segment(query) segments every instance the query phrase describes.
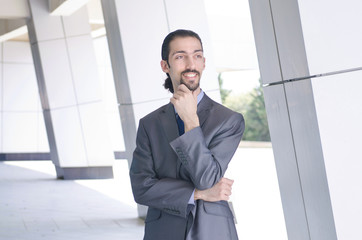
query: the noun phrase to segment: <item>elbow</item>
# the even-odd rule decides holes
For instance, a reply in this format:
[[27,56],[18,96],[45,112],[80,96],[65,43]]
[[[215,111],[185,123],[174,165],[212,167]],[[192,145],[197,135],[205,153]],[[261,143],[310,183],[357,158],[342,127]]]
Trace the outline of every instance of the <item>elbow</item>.
[[194,179],[197,181],[193,181],[195,188],[201,190],[205,190],[211,188],[217,183],[219,182],[223,175],[222,170],[217,166],[216,166],[212,169],[208,169],[204,171],[199,175],[197,176],[198,178]]
[[140,185],[138,184],[133,184],[135,183],[131,181],[131,184],[133,196],[135,202],[139,204],[144,204],[144,197],[145,193],[143,189],[138,187]]
[[133,189],[133,193],[134,201],[138,204],[145,205],[144,194],[142,194],[134,190]]

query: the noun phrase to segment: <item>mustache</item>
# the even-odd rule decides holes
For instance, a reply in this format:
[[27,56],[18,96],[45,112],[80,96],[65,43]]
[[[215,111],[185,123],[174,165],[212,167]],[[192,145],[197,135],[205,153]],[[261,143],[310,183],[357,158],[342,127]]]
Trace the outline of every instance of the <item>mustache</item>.
[[199,75],[200,75],[200,72],[196,70],[194,70],[186,69],[185,71],[181,72],[181,74],[190,73],[195,73]]

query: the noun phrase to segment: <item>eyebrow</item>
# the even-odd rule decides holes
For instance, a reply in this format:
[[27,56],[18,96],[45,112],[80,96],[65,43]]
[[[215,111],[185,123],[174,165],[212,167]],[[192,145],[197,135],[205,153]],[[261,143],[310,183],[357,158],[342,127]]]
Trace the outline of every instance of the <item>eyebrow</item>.
[[[179,53],[186,54],[187,54],[187,52],[182,50],[181,51],[177,51],[172,54],[173,57],[174,55]],[[198,49],[196,50],[192,53],[202,52],[203,54],[203,50],[202,49]]]

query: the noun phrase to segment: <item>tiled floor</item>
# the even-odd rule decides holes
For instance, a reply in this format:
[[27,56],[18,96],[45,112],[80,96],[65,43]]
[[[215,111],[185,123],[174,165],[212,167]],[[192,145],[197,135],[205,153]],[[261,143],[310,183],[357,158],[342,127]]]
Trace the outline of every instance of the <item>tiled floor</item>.
[[[143,239],[143,221],[137,218],[136,204],[134,203],[129,182],[127,161],[117,160],[114,165],[114,179],[102,180],[84,180],[70,181],[56,179],[54,167],[50,161],[0,162],[0,240],[36,240],[40,239],[55,240],[134,240]],[[225,176],[235,180],[231,197],[237,221],[236,227],[240,239],[255,240],[286,240],[287,238],[273,156],[271,148],[239,148],[230,164]]]
[[[125,186],[130,183],[113,180],[91,180],[73,181],[56,179],[53,165],[47,161],[32,162],[0,162],[0,240],[35,240],[40,239],[53,240],[57,239],[76,240],[128,240],[143,239],[143,221],[137,218],[136,204],[128,203],[133,200],[127,199],[126,203],[116,199],[112,194],[122,197],[121,191],[127,191],[128,196],[130,190]],[[86,186],[90,184],[102,189],[102,191],[95,190]]]

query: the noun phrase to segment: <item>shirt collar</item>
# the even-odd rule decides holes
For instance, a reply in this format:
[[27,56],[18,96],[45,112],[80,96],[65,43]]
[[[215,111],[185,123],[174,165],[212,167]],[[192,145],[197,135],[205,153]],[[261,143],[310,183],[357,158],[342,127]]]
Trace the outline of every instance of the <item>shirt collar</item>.
[[205,95],[202,89],[200,89],[200,92],[197,97],[197,103],[198,105],[204,96]]

